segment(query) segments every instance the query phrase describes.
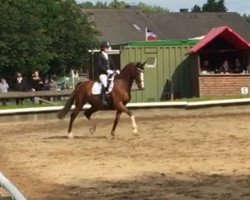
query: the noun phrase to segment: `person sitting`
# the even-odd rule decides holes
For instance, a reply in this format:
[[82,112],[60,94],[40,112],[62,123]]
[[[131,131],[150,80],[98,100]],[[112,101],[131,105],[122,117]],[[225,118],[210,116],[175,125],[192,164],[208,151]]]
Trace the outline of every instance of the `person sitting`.
[[109,43],[105,41],[100,44],[100,51],[97,56],[97,72],[99,79],[102,84],[101,99],[102,104],[105,106],[109,105],[108,104],[106,93],[108,92],[108,86],[109,88],[108,81],[108,77],[115,73],[119,73],[119,70],[116,70],[116,68],[112,60],[109,56],[108,54],[110,47]]
[[219,69],[219,72],[222,73],[227,74],[231,72],[229,65],[229,62],[226,60],[225,60],[222,65]]
[[210,70],[210,65],[208,60],[205,60],[202,66],[201,67],[201,73],[208,73]]
[[237,57],[235,60],[235,64],[234,73],[242,73],[243,71],[243,66],[242,66],[240,61]]

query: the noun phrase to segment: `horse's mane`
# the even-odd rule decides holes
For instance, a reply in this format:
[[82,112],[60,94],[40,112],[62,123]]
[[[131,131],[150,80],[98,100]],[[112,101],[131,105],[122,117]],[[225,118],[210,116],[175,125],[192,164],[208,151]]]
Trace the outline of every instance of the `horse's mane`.
[[129,63],[123,68],[122,69],[119,75],[118,74],[118,78],[120,78],[124,76],[124,73],[126,75],[131,72],[133,72],[133,71],[136,67],[138,64],[139,63],[131,62]]

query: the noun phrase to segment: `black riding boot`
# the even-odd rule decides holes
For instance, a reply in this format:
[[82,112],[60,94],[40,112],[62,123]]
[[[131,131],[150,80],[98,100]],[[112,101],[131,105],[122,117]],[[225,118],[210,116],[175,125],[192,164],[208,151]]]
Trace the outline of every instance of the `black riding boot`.
[[101,96],[101,101],[104,106],[107,106],[108,105],[107,96],[106,94],[107,88],[106,89],[103,85],[102,87],[101,94],[100,98]]

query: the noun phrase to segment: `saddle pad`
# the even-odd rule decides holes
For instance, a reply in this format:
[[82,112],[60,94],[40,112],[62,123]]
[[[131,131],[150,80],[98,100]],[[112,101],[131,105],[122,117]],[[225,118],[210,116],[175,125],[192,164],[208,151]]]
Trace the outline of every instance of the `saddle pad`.
[[[95,95],[100,95],[101,94],[102,84],[100,82],[96,81],[97,82],[94,82],[92,89],[92,94]],[[112,79],[109,85],[108,92],[106,93],[110,93],[112,90],[114,85],[114,81]]]
[[102,84],[99,82],[94,82],[92,89],[92,94],[95,95],[99,95],[101,92]]

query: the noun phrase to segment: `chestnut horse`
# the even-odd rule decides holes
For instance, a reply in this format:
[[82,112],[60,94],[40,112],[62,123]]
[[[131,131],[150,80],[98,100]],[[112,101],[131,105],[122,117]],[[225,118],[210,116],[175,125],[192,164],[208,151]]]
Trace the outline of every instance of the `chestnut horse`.
[[[144,89],[144,81],[143,76],[145,63],[138,62],[136,63],[129,63],[121,70],[120,74],[115,76],[113,88],[109,95],[112,101],[108,106],[104,106],[101,102],[100,95],[93,95],[91,91],[95,81],[94,80],[90,80],[78,83],[75,88],[62,110],[59,111],[57,115],[59,119],[63,119],[70,110],[71,107],[75,100],[75,107],[70,117],[70,121],[68,129],[68,138],[73,138],[72,130],[72,126],[75,119],[86,103],[88,103],[92,106],[90,108],[84,111],[84,114],[89,121],[92,114],[99,110],[116,110],[116,115],[113,126],[111,132],[111,136],[114,137],[115,135],[115,130],[118,123],[121,115],[124,111],[131,119],[133,129],[133,133],[137,133],[137,125],[133,113],[125,105],[130,101],[131,97],[131,90],[134,79],[139,89]],[[95,125],[92,129],[93,133],[95,130]]]

